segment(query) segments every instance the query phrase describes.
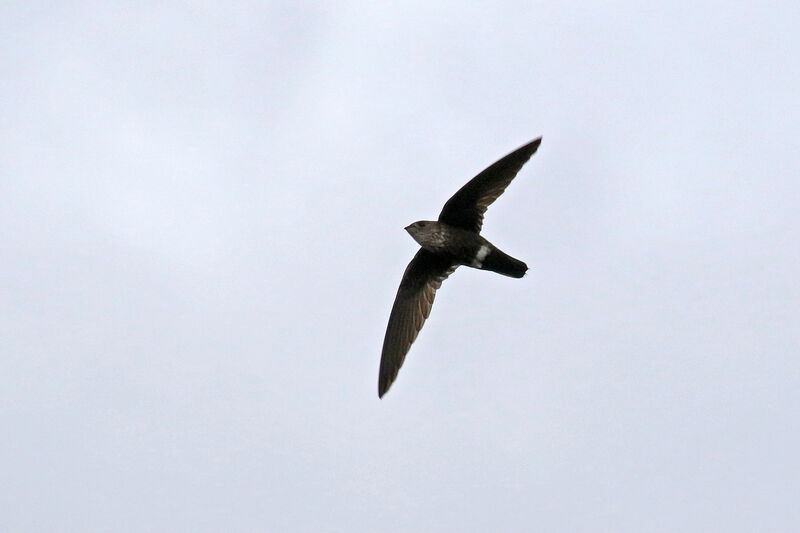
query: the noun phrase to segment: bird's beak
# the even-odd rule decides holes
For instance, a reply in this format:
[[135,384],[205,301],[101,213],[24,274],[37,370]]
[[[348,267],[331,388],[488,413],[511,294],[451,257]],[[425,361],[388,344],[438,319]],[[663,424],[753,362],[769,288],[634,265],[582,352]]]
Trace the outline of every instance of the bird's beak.
[[413,225],[409,225],[405,227],[404,230],[409,231],[409,228]]

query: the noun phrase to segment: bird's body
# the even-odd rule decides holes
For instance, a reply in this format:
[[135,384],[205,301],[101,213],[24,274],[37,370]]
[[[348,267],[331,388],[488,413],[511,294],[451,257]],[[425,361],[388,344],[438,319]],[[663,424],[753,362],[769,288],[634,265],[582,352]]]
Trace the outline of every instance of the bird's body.
[[421,247],[404,272],[390,316],[383,347],[379,373],[379,396],[383,396],[394,381],[408,351],[429,314],[437,290],[441,284],[457,267],[462,265],[495,272],[515,278],[523,277],[528,268],[525,263],[504,253],[480,235],[484,214],[489,205],[502,193],[524,164],[535,152],[541,142],[541,137],[523,146],[499,160],[474,177],[447,201],[437,221],[418,221],[405,228]]
[[437,221],[419,221],[405,228],[420,245],[424,249],[439,256],[448,258],[456,265],[463,265],[479,269],[490,270],[505,275],[518,278],[523,276],[527,270],[525,263],[509,256],[501,251],[478,233]]

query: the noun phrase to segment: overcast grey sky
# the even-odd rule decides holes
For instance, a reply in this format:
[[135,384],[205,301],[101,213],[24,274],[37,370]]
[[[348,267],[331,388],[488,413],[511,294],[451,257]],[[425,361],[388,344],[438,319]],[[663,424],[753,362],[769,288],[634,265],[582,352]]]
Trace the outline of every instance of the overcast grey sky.
[[[432,531],[794,531],[800,521],[800,162],[800,47],[798,2],[379,3],[335,2],[4,2],[0,13],[0,531]],[[545,138],[538,152],[487,214],[483,235],[532,268],[521,281],[463,267],[448,279],[391,392],[377,400],[377,371],[384,331],[400,276],[418,246],[402,229],[413,220],[434,218],[452,193],[483,167],[539,134]]]

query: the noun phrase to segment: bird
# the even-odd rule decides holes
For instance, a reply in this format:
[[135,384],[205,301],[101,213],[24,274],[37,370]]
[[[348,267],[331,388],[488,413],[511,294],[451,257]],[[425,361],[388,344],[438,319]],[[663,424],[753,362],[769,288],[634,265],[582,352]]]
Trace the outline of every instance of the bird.
[[461,265],[491,271],[514,278],[522,278],[529,269],[524,262],[508,255],[480,235],[485,211],[505,190],[523,166],[537,150],[543,138],[539,137],[506,155],[479,173],[456,192],[445,204],[436,221],[419,220],[404,228],[421,247],[404,271],[391,311],[384,339],[379,370],[378,395],[381,399],[394,382],[411,346],[429,315],[436,293],[444,280]]

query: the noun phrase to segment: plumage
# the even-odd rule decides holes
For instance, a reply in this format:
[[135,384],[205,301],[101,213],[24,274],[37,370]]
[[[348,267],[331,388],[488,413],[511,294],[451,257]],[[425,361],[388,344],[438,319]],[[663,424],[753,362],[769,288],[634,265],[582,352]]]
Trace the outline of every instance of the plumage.
[[405,228],[422,247],[405,269],[391,312],[384,340],[379,372],[378,395],[382,397],[395,380],[406,355],[430,313],[436,291],[444,280],[460,265],[496,272],[510,277],[521,278],[527,270],[525,263],[504,253],[480,235],[485,211],[504,191],[522,167],[536,151],[541,141],[541,137],[510,153],[482,171],[455,193],[445,204],[437,221],[418,221]]
[[487,209],[504,191],[523,166],[537,150],[541,142],[541,137],[515,150],[483,170],[460,189],[446,202],[439,216],[439,221],[479,233],[482,227],[483,217]]
[[390,316],[384,341],[379,373],[379,396],[383,395],[395,379],[408,351],[429,315],[435,296],[436,291],[444,280],[457,268],[449,259],[438,256],[424,249],[420,249],[407,267],[402,279]]

